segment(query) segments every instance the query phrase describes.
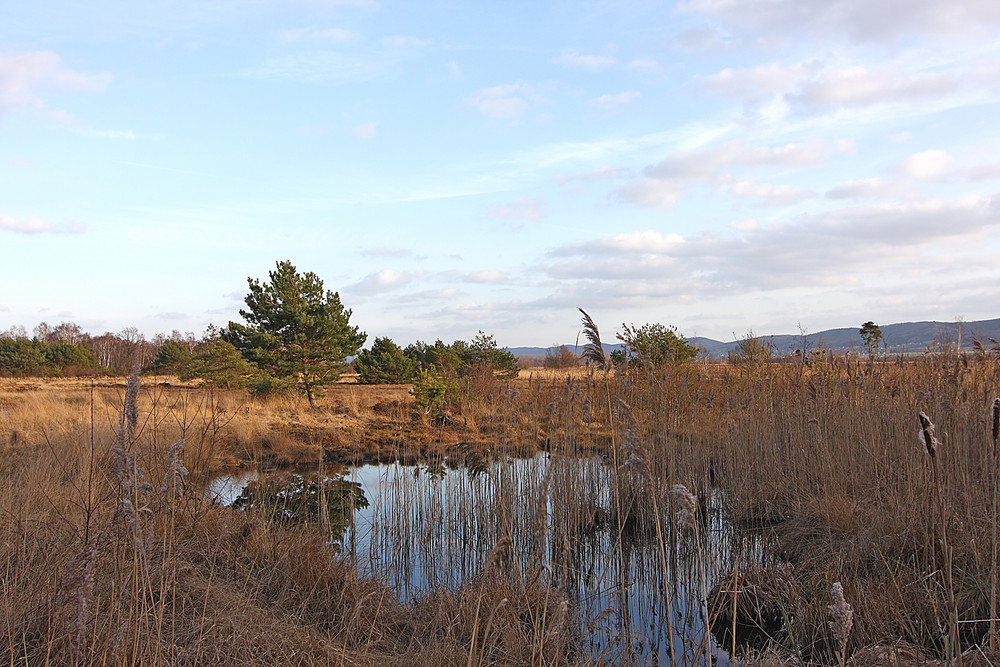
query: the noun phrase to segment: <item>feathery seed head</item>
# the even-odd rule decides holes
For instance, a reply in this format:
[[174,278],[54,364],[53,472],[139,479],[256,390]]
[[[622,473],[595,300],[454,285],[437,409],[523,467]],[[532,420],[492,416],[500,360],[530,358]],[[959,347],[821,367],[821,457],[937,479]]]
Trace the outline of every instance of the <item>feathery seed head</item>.
[[163,481],[163,485],[160,490],[161,494],[165,497],[171,496],[175,498],[180,498],[183,494],[183,490],[184,478],[188,475],[188,471],[183,464],[184,438],[170,446],[167,457],[166,470]]
[[831,594],[834,603],[828,606],[829,625],[834,640],[842,654],[845,650],[848,638],[853,625],[853,610],[844,597],[843,588],[841,582],[835,582],[832,587]]
[[679,524],[692,529],[696,528],[697,500],[694,494],[683,484],[674,484],[671,490],[670,494],[678,504],[677,519]]

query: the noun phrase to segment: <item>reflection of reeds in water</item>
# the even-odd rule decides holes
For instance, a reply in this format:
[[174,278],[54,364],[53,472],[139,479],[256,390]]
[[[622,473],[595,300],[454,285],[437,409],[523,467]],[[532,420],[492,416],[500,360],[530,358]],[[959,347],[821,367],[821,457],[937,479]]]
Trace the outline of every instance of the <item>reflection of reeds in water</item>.
[[[711,647],[703,605],[705,596],[696,559],[680,561],[671,569],[665,547],[667,539],[643,533],[633,525],[620,534],[610,508],[615,472],[600,458],[540,454],[530,459],[500,458],[492,461],[486,473],[474,476],[466,468],[433,475],[424,468],[390,464],[378,470],[377,482],[371,468],[359,472],[374,509],[356,522],[359,563],[392,584],[405,597],[443,587],[458,588],[470,580],[478,580],[501,565],[520,580],[539,577],[549,590],[561,591],[573,612],[572,616],[595,659],[634,659],[654,653],[677,664],[699,664],[691,646],[705,654]],[[727,550],[734,545],[713,532],[706,548],[714,553],[704,561],[707,576],[715,576],[731,560]],[[672,658],[674,647],[684,647]]]

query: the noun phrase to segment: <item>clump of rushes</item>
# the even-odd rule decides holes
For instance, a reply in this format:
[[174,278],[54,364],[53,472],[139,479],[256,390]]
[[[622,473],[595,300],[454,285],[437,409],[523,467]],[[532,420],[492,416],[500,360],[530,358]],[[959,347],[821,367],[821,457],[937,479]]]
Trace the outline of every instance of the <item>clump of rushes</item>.
[[624,449],[628,456],[617,472],[628,469],[642,475],[652,499],[658,550],[662,572],[666,606],[666,622],[671,662],[676,664],[673,628],[673,614],[669,580],[669,572],[665,531],[661,524],[661,514],[659,504],[659,489],[655,481],[638,433],[638,424],[629,405],[619,398],[619,409],[629,424],[625,439]]
[[684,484],[675,484],[672,488],[670,493],[678,505],[676,515],[678,526],[683,530],[689,531],[693,534],[698,561],[701,589],[702,611],[704,616],[705,632],[704,642],[705,652],[705,665],[712,665],[710,632],[711,620],[709,616],[706,585],[705,570],[702,554],[697,513],[698,513],[698,502],[696,497]]
[[829,625],[834,643],[834,651],[836,660],[841,667],[846,667],[846,646],[853,624],[853,610],[845,599],[841,582],[835,582],[832,587],[831,596],[834,604],[828,605]]
[[920,438],[930,459],[938,510],[939,526],[948,601],[948,635],[945,639],[946,655],[949,664],[962,667],[962,653],[959,640],[957,604],[955,599],[952,573],[953,553],[947,537],[947,521],[937,463],[937,449],[940,444],[935,435],[935,426],[926,413],[922,411],[918,414],[921,427]]

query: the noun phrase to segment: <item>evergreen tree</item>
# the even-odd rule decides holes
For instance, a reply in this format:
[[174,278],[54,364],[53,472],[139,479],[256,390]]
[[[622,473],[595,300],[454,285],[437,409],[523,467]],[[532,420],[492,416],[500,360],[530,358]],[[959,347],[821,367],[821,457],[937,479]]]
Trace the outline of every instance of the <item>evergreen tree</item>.
[[344,309],[338,293],[324,290],[322,279],[312,272],[300,274],[288,260],[276,263],[276,269],[270,272],[268,283],[248,278],[249,293],[245,300],[248,309],[239,311],[247,324],[230,322],[222,337],[262,371],[296,386],[308,399],[311,407],[324,386],[337,382],[345,359],[356,353],[366,339],[366,334],[349,325],[350,310]]

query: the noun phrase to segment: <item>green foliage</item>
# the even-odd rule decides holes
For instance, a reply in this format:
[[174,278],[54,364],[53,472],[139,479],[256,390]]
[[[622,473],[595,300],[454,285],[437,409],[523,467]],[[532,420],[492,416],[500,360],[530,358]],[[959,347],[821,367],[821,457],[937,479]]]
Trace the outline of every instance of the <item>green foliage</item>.
[[366,339],[365,333],[349,325],[351,311],[343,308],[338,293],[324,290],[322,280],[313,273],[299,274],[290,261],[276,263],[276,270],[269,272],[269,281],[263,283],[248,277],[249,293],[245,300],[248,309],[239,311],[246,324],[230,322],[222,337],[241,352],[245,358],[267,374],[294,384],[314,404],[323,387],[336,382],[345,359],[356,353]]
[[177,341],[167,340],[161,346],[151,365],[151,370],[163,373],[172,373],[182,377],[188,374],[193,355],[186,346]]
[[0,338],[0,372],[11,375],[22,375],[35,374],[45,366],[45,358],[44,349],[46,345],[36,340]]
[[875,352],[882,343],[883,337],[880,327],[872,321],[868,321],[861,326],[859,333],[867,349],[869,356],[874,356]]
[[519,371],[516,356],[508,350],[499,348],[493,336],[480,331],[471,344],[459,339],[448,346],[438,339],[433,346],[419,341],[407,347],[404,354],[418,364],[420,370],[411,393],[414,397],[418,408],[430,413],[439,413],[447,404],[458,405],[460,392],[484,394],[494,391],[498,380],[516,377]]
[[407,346],[403,354],[415,361],[420,369],[429,371],[433,369],[438,374],[458,377],[459,369],[463,364],[462,356],[465,352],[467,346],[464,341],[456,341],[450,345],[446,345],[439,339],[432,345],[419,341]]
[[13,376],[34,375],[60,375],[77,370],[98,368],[97,357],[90,348],[83,344],[73,344],[66,342],[57,342],[47,343],[39,339],[15,338],[0,338],[0,373]]
[[326,477],[322,480],[297,474],[267,476],[259,482],[251,482],[233,502],[232,507],[238,510],[254,510],[264,513],[269,520],[281,523],[307,523],[321,520],[321,497],[325,495],[332,536],[335,541],[339,541],[352,518],[352,509],[367,508],[369,503],[360,484],[341,477]]
[[517,357],[507,349],[499,349],[493,335],[487,335],[481,329],[466,350],[463,359],[466,374],[475,369],[492,371],[496,376],[505,379],[516,378],[519,372]]
[[57,342],[48,345],[44,352],[47,366],[61,370],[72,367],[79,368],[94,368],[98,366],[96,354],[87,346],[80,344],[72,344],[65,342]]
[[433,346],[419,341],[408,346],[404,352],[406,356],[411,358],[424,370],[433,370],[440,375],[454,377],[467,377],[475,371],[487,370],[504,379],[516,377],[519,371],[516,356],[508,350],[499,348],[493,336],[480,331],[470,344],[458,339],[449,346],[438,339]]
[[398,384],[410,382],[417,374],[418,365],[416,360],[407,356],[401,348],[386,337],[376,338],[370,350],[362,350],[354,361],[353,366],[358,375],[359,384]]
[[434,368],[429,370],[420,369],[411,392],[414,397],[417,408],[427,413],[439,414],[446,405],[455,399],[458,391],[458,382],[456,377],[443,374],[438,370]]
[[232,389],[245,388],[253,370],[234,345],[220,337],[208,339],[202,346],[199,352],[189,363],[186,375],[190,377],[203,378],[208,385]]
[[690,344],[682,337],[678,335],[675,328],[656,323],[634,327],[624,326],[623,331],[617,337],[625,343],[625,350],[617,350],[612,353],[612,361],[617,364],[622,363],[627,359],[630,364],[648,368],[657,368],[670,364],[684,362],[695,358],[700,349]]

